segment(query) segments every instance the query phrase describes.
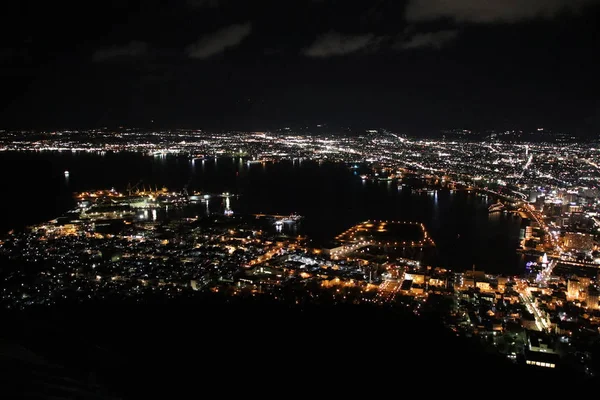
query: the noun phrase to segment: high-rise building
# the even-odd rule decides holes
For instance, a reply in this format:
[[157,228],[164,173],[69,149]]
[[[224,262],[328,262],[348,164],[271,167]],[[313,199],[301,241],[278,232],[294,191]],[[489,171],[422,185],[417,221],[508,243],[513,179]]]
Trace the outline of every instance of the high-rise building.
[[590,309],[595,310],[599,309],[600,293],[600,292],[596,286],[589,285],[587,289],[587,296],[586,300],[587,306]]
[[592,251],[594,244],[594,239],[593,235],[576,232],[566,232],[563,239],[563,243],[565,248],[570,250],[581,251]]
[[534,189],[535,190],[530,190],[529,195],[528,201],[531,203],[536,203],[537,199],[538,199],[539,191]]
[[579,280],[574,278],[575,279],[570,279],[568,280],[567,289],[567,298],[570,300],[578,300],[580,297],[580,284]]
[[524,237],[527,241],[528,240],[534,237],[533,231],[533,227],[529,225],[525,227],[525,233]]

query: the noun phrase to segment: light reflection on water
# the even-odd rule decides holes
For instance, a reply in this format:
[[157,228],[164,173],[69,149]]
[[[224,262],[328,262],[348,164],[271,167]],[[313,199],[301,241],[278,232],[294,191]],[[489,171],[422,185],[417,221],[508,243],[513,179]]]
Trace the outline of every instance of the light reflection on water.
[[[13,228],[9,224],[41,222],[55,217],[61,212],[73,207],[72,192],[113,187],[122,191],[140,181],[147,185],[165,186],[171,190],[180,190],[187,185],[190,192],[197,191],[213,193],[229,192],[241,195],[230,199],[213,198],[208,202],[192,206],[190,213],[203,215],[208,212],[222,213],[231,209],[235,214],[262,213],[289,215],[295,213],[306,216],[299,230],[318,241],[325,241],[358,222],[368,219],[384,219],[422,221],[437,244],[436,250],[440,265],[456,269],[469,269],[474,262],[479,268],[494,272],[518,273],[524,257],[515,253],[518,242],[520,219],[510,217],[502,213],[488,214],[486,209],[494,199],[467,193],[441,190],[433,194],[412,194],[409,186],[403,187],[394,182],[371,182],[363,180],[345,167],[299,160],[276,164],[262,163],[246,163],[242,158],[191,161],[171,156],[150,157],[136,154],[104,154],[41,153],[33,154],[1,154],[0,163],[6,170],[21,169],[19,179],[9,180],[8,184],[14,188],[9,207],[19,210],[28,210],[20,214],[20,219],[10,216],[4,221],[3,230]],[[179,215],[181,210],[173,209],[152,211],[148,218],[160,220],[171,215]],[[70,177],[63,176],[65,169],[70,171]]]

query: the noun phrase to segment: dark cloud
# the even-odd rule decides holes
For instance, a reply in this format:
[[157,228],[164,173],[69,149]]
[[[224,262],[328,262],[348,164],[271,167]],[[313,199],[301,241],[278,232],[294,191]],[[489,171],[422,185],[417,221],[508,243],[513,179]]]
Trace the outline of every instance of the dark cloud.
[[104,61],[115,58],[128,57],[137,57],[146,54],[148,48],[148,44],[144,42],[134,40],[125,45],[113,46],[108,48],[100,49],[94,52],[92,57],[94,61],[99,62]]
[[8,48],[0,48],[0,64],[2,64],[5,62],[11,61],[12,60],[14,56],[14,52],[12,49]]
[[458,35],[458,30],[441,30],[441,31],[418,33],[415,34],[407,40],[401,42],[394,46],[395,48],[400,49],[432,48],[438,49],[449,42],[453,41]]
[[186,49],[187,54],[190,58],[205,59],[222,52],[228,48],[237,46],[252,32],[252,24],[248,22],[241,24],[234,24],[220,29],[213,33],[200,38],[197,42],[190,45]]
[[502,22],[515,22],[537,18],[550,18],[563,11],[577,11],[585,6],[600,2],[596,0],[409,0],[406,11],[406,19],[410,22],[428,21],[443,18],[449,18],[459,22],[485,23]]
[[223,0],[187,0],[187,4],[192,7],[196,7],[200,8],[204,7],[209,8],[215,8],[220,6],[223,2]]
[[303,54],[309,57],[315,57],[319,58],[344,55],[375,48],[383,39],[371,33],[354,35],[347,35],[332,31],[319,36],[311,45],[303,50]]

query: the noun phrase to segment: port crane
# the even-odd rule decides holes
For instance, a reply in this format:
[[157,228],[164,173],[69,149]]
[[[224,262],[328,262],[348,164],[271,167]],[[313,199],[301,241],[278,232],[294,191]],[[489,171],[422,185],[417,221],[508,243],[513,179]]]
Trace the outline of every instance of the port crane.
[[136,194],[140,192],[139,186],[142,181],[140,181],[133,186],[131,186],[131,183],[128,183],[127,188],[128,195],[130,196],[132,195],[132,191],[136,190]]

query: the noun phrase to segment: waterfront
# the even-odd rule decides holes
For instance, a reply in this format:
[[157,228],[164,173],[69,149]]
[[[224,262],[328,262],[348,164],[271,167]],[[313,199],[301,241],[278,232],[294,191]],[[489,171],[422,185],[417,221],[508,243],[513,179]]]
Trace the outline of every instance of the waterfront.
[[[113,187],[124,191],[128,185],[138,183],[178,190],[188,185],[189,189],[217,193],[228,192],[240,194],[240,198],[231,198],[230,208],[236,213],[300,214],[304,216],[301,231],[317,242],[327,241],[356,223],[369,219],[418,221],[424,224],[436,244],[436,256],[432,263],[444,267],[460,270],[470,269],[476,263],[477,269],[495,273],[518,274],[522,272],[523,259],[514,251],[518,246],[520,219],[501,213],[488,214],[487,209],[496,199],[472,193],[441,190],[434,194],[413,194],[408,186],[399,188],[394,182],[363,182],[356,173],[341,165],[305,161],[249,164],[240,158],[223,158],[191,161],[184,157],[151,157],[138,154],[44,153],[5,153],[0,156],[0,166],[5,171],[19,171],[13,174],[7,173],[5,202],[7,213],[0,227],[3,232],[21,225],[41,222],[55,217],[74,206],[72,192]],[[210,204],[211,210],[217,212],[224,208],[223,199]]]

